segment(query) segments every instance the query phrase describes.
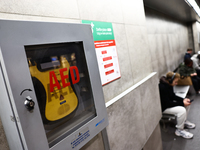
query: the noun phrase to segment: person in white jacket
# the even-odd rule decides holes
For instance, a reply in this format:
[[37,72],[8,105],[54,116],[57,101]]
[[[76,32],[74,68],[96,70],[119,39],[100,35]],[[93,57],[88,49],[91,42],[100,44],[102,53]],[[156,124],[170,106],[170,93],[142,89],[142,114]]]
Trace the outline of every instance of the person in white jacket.
[[198,53],[193,55],[191,58],[191,59],[193,62],[193,67],[196,71],[198,76],[200,77],[200,51],[198,51]]

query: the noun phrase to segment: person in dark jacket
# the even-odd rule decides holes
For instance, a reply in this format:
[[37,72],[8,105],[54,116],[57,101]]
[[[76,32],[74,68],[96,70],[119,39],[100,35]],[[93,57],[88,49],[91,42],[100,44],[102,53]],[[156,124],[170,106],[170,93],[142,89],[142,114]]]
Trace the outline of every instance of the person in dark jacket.
[[193,61],[189,58],[187,58],[184,62],[184,64],[180,66],[179,71],[180,75],[185,77],[190,76],[193,84],[193,86],[197,94],[200,94],[200,77],[198,77],[196,71],[193,67]]
[[171,72],[168,72],[166,76],[167,77],[162,76],[160,80],[159,87],[160,95],[162,112],[168,114],[172,114],[177,116],[177,122],[175,134],[178,136],[183,136],[181,137],[189,139],[193,137],[193,134],[185,130],[184,131],[184,127],[191,128],[195,128],[195,124],[192,123],[188,121],[186,121],[187,117],[187,113],[189,109],[190,104],[190,99],[186,98],[182,98],[178,96],[176,96],[173,90],[173,86],[177,85],[178,81],[180,77],[180,74]]
[[185,53],[184,57],[184,62],[187,58],[191,58],[193,50],[189,48],[187,49],[187,53]]

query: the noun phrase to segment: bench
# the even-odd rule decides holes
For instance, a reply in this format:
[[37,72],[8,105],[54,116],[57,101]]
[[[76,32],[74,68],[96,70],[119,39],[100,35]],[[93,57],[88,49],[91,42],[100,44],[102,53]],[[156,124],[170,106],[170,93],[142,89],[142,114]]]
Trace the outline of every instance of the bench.
[[[184,98],[185,98],[189,90],[190,86],[189,85],[187,86],[174,86],[174,93],[178,96]],[[165,123],[168,122],[174,121],[176,124],[176,115],[163,113],[162,116],[161,120],[163,124],[163,128],[165,129],[166,127],[165,128]]]

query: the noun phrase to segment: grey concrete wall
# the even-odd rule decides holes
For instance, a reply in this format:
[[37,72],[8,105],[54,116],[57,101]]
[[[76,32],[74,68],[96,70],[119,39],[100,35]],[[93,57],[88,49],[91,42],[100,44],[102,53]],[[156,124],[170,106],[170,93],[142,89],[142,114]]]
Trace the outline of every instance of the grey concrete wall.
[[191,48],[193,49],[194,52],[195,50],[194,46],[195,48],[194,42],[193,31],[192,26],[188,26],[188,34],[189,44],[189,48]]
[[[117,49],[121,74],[121,78],[102,87],[103,89],[106,103],[135,84],[154,71],[158,72],[158,74],[150,79],[130,93],[126,95],[118,101],[107,108],[109,119],[109,125],[107,129],[111,150],[121,149],[132,150],[140,150],[144,147],[145,149],[154,150],[147,145],[155,144],[151,137],[155,137],[159,143],[159,145],[156,150],[162,150],[161,149],[160,133],[158,131],[158,123],[161,116],[158,89],[158,79],[161,74],[165,74],[168,70],[173,70],[182,59],[182,57],[188,46],[188,35],[187,26],[181,23],[175,21],[159,13],[148,9],[144,10],[143,0],[104,0],[100,1],[94,0],[56,0],[40,1],[14,0],[10,1],[6,0],[0,0],[0,19],[5,19],[60,22],[81,23],[81,20],[89,20],[109,22],[113,24],[114,33]],[[102,150],[103,148],[102,136],[99,134],[80,150]],[[0,147],[8,147],[6,143],[0,143]],[[0,134],[0,139],[6,140],[3,134]]]
[[[148,46],[148,41],[146,25],[144,9],[143,0],[104,0],[100,2],[96,0],[60,0],[56,1],[52,0],[46,1],[36,1],[32,2],[24,0],[18,1],[10,1],[2,0],[0,3],[0,18],[3,19],[31,20],[38,21],[70,22],[75,23],[81,23],[81,20],[91,20],[109,22],[113,23],[114,33],[119,60],[121,75],[120,79],[107,85],[103,88],[105,95],[105,100],[106,102],[113,98],[142,79],[146,76],[152,72],[151,60],[150,53]],[[108,89],[112,91],[113,92],[108,92]]]
[[[159,96],[158,91],[158,83],[157,76],[153,76],[153,77],[131,92],[109,107],[107,108],[109,119],[109,125],[107,129],[110,146],[112,150],[141,150],[144,146],[155,129],[161,117],[161,113]],[[160,134],[158,134],[157,142],[162,145],[161,140]]]
[[169,71],[173,71],[183,60],[183,57],[186,51],[189,46],[189,42],[188,27],[187,25],[179,22],[163,14],[157,12],[148,8],[145,8],[146,19],[148,36],[150,52],[151,54],[152,65],[153,71],[158,72],[158,76],[160,77],[161,75],[165,74]]
[[199,44],[200,38],[199,40],[200,36],[200,26],[199,22],[194,22],[192,25],[192,31],[194,42],[194,48],[195,52],[198,52],[200,49],[200,42]]
[[162,140],[159,136],[161,133],[160,129],[160,125],[158,124],[156,127],[156,128],[145,145],[143,149],[144,150],[162,150],[163,149],[162,146]]

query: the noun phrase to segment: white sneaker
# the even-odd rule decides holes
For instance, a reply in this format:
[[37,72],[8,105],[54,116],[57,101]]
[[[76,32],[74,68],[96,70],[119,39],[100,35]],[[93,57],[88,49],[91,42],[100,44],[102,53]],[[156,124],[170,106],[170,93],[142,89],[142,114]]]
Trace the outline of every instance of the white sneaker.
[[188,121],[185,121],[184,125],[186,128],[193,129],[195,128],[195,124]]
[[175,134],[178,136],[182,136],[184,138],[189,139],[193,138],[193,134],[183,129],[176,129]]

